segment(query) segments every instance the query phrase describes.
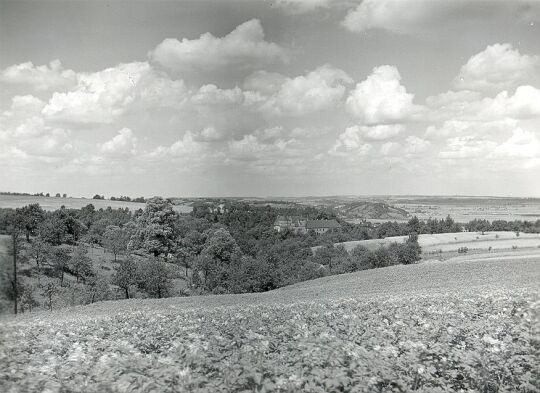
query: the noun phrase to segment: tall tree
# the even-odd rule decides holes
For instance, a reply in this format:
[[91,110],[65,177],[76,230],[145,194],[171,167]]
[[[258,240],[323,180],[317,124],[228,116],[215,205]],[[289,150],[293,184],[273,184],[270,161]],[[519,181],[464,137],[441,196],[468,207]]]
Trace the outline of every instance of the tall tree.
[[35,235],[39,225],[42,223],[45,218],[45,212],[38,203],[30,204],[21,208],[16,209],[19,217],[21,226],[24,230],[27,242],[31,241],[30,240],[30,236]]
[[168,200],[156,196],[148,201],[142,214],[137,218],[136,227],[134,232],[130,239],[129,248],[134,251],[141,252],[166,260],[175,248],[178,235],[177,226],[178,214],[173,209],[172,203]]

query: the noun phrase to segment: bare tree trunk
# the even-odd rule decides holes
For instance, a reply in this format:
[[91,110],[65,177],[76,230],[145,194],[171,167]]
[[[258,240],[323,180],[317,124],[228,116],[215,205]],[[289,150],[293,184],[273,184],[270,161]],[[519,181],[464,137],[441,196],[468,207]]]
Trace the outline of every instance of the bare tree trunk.
[[131,298],[129,296],[129,288],[127,287],[125,288],[124,288],[126,296],[126,300],[127,299]]

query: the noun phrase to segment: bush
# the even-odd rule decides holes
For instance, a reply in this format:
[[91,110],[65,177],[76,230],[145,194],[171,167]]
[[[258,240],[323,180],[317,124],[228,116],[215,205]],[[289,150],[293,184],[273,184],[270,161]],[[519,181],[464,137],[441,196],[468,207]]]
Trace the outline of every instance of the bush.
[[458,248],[458,253],[467,253],[469,251],[468,247],[465,246],[463,247]]

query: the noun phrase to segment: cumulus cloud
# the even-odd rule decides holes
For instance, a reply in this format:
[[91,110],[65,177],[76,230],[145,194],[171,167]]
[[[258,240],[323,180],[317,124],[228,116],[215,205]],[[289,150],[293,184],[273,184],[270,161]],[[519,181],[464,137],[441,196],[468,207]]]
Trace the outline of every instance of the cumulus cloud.
[[431,125],[427,127],[425,135],[426,137],[431,139],[444,138],[455,136],[472,135],[481,135],[495,137],[512,130],[517,126],[518,120],[510,118],[504,118],[506,119],[491,121],[481,121],[459,120],[455,119],[447,120],[441,125]]
[[353,151],[359,155],[365,155],[371,151],[372,145],[368,143],[365,143],[362,137],[358,126],[355,126],[346,128],[344,132],[339,135],[335,143],[329,152],[332,155],[344,155]]
[[83,124],[109,124],[125,113],[130,105],[138,103],[146,109],[154,107],[163,107],[178,108],[185,104],[189,97],[189,93],[182,81],[169,79],[168,77],[157,72],[147,62],[136,62],[132,63],[125,63],[93,73],[77,73],[77,85],[73,90],[66,92],[55,92],[41,112],[49,120],[60,122]]
[[78,81],[76,90],[64,93],[55,92],[43,110],[43,114],[49,119],[75,123],[110,123],[124,112],[127,105],[134,100],[134,91],[141,77],[150,70],[148,63],[134,63],[122,64],[98,72],[78,75]]
[[266,114],[300,116],[334,107],[340,102],[346,91],[346,85],[353,81],[344,71],[329,65],[325,65],[305,74],[293,78],[285,77],[276,73],[258,72],[248,77],[244,84],[246,100],[246,104],[257,107]]
[[182,138],[176,141],[169,146],[159,146],[141,155],[141,159],[148,161],[158,161],[170,159],[185,161],[199,161],[205,158],[204,154],[207,150],[203,143],[196,141],[196,139],[192,132],[187,131]]
[[400,85],[401,77],[396,67],[387,65],[375,67],[367,79],[357,84],[355,89],[351,91],[347,99],[346,104],[349,111],[361,121],[370,124],[393,122],[399,122],[407,119],[418,109],[413,103],[414,95],[407,92],[404,86]]
[[512,136],[503,143],[496,147],[491,157],[498,158],[540,158],[540,141],[534,133],[518,128],[517,128],[512,131]]
[[540,80],[540,56],[522,54],[510,44],[497,44],[488,46],[481,52],[471,57],[461,69],[454,81],[454,86],[458,89],[463,89],[481,91],[499,91],[505,89],[511,89],[522,84],[529,84]]
[[31,62],[27,62],[10,66],[0,72],[0,82],[5,84],[20,85],[31,88],[38,91],[51,90],[63,90],[72,86],[76,83],[76,73],[72,70],[64,69],[60,60],[53,60],[47,65],[42,65],[36,66]]
[[430,148],[431,142],[427,140],[413,135],[409,135],[406,139],[405,148],[404,150],[406,154],[413,155],[420,154],[425,152]]
[[259,19],[253,19],[236,27],[232,32],[221,38],[213,36],[210,32],[203,34],[197,39],[182,39],[182,41],[172,38],[165,39],[149,54],[150,60],[170,70],[215,70],[230,67],[248,68],[268,62],[285,61],[286,57],[285,50],[277,44],[265,41],[264,31]]
[[438,157],[444,159],[482,159],[487,154],[488,154],[495,145],[495,143],[491,141],[471,135],[460,136],[447,139],[446,144],[443,150],[439,152]]
[[135,155],[137,152],[137,139],[130,128],[124,128],[119,131],[117,135],[110,140],[104,143],[100,147],[100,152],[110,157],[120,158]]
[[[359,5],[349,10],[341,25],[350,31],[357,32],[362,32],[372,29],[382,29],[401,34],[414,34],[438,31],[441,25],[447,25],[463,19],[465,17],[474,22],[484,20],[505,22],[510,14],[517,19],[527,20],[532,16],[537,18],[540,12],[537,2],[517,1],[503,1],[495,0],[486,2],[480,1],[459,1],[407,0],[363,0]],[[486,14],[486,7],[490,9]]]

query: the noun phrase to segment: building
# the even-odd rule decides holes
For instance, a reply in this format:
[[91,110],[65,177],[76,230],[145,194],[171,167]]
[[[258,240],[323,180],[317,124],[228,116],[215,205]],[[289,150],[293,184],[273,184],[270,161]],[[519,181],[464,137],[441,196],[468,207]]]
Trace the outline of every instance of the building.
[[305,218],[298,216],[278,216],[274,224],[274,229],[278,232],[280,232],[288,230],[296,234],[305,234],[312,230],[317,234],[321,234],[333,229],[341,229],[341,225],[335,220],[308,220]]
[[296,234],[303,234],[307,233],[306,226],[307,219],[299,216],[283,216],[279,215],[274,224],[274,228],[277,232],[281,232],[287,230],[288,230]]
[[312,230],[318,234],[323,234],[329,230],[336,229],[341,229],[341,225],[334,219],[329,220],[310,220],[306,222],[306,230],[308,231]]

